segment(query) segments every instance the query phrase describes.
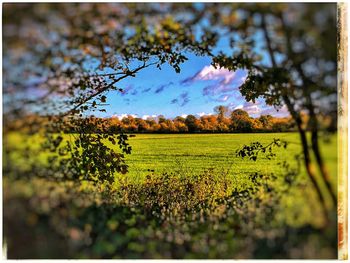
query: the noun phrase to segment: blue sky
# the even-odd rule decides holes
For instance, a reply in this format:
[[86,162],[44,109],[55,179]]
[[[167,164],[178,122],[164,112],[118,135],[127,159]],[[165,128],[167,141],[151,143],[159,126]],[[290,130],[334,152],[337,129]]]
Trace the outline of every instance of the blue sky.
[[252,117],[257,117],[263,114],[271,114],[275,116],[287,116],[285,109],[283,109],[278,112],[271,107],[266,106],[264,102],[259,99],[255,104],[247,103],[241,95],[238,89],[239,85],[243,83],[246,75],[246,71],[240,70],[234,72],[230,72],[225,69],[216,69],[210,65],[211,61],[210,57],[199,57],[189,53],[187,62],[182,64],[180,73],[176,73],[170,66],[164,65],[161,70],[154,67],[147,68],[137,74],[136,77],[125,79],[119,83],[118,87],[124,89],[124,93],[117,91],[112,91],[107,94],[107,100],[106,113],[101,113],[101,116],[124,116],[128,114],[146,118],[149,116],[161,114],[168,118],[173,118],[177,116],[192,114],[200,116],[205,114],[212,114],[215,106],[222,105],[228,106],[232,109],[238,108],[242,108],[248,112]]
[[[243,82],[247,73],[241,69],[236,72],[230,72],[225,69],[215,69],[211,66],[211,58],[206,56],[197,56],[193,54],[186,54],[188,60],[181,65],[181,73],[176,73],[174,69],[165,63],[160,71],[155,66],[141,70],[134,78],[129,78],[125,79],[119,83],[118,87],[126,91],[122,94],[117,91],[112,91],[107,94],[107,102],[106,113],[100,113],[101,116],[124,116],[129,114],[144,118],[161,114],[168,118],[172,118],[191,114],[200,116],[214,113],[214,108],[219,105],[223,105],[227,106],[231,109],[241,108],[247,111],[253,117],[257,117],[264,114],[268,114],[279,117],[283,117],[289,115],[285,107],[278,111],[271,107],[266,105],[263,100],[257,100],[255,104],[246,101],[241,95],[238,88]],[[270,64],[268,57],[263,51],[262,40],[262,33],[256,32],[254,37],[258,44],[255,48],[255,52],[261,54],[263,58],[262,63],[266,65]],[[220,37],[217,46],[213,52],[223,51],[229,55],[233,51],[230,47],[228,37]]]
[[[246,72],[242,70],[231,72],[222,68],[215,69],[211,64],[211,58],[207,56],[197,56],[191,53],[186,54],[188,60],[180,65],[181,72],[177,74],[171,66],[164,64],[160,70],[154,66],[144,69],[137,73],[135,77],[129,77],[117,83],[117,87],[123,89],[124,92],[110,90],[106,95],[108,105],[103,107],[107,112],[94,111],[85,113],[103,117],[132,115],[144,118],[151,116],[163,115],[168,118],[173,118],[177,116],[184,116],[191,114],[199,116],[213,114],[216,106],[221,105],[228,106],[231,110],[239,108],[246,110],[250,116],[255,117],[268,114],[281,117],[289,115],[284,107],[278,112],[272,107],[267,106],[263,100],[257,100],[255,104],[246,101],[241,95],[238,88],[245,80]],[[218,42],[213,51],[215,53],[221,51],[231,56],[233,50],[230,46],[228,37],[223,30],[217,29],[217,33],[221,35]],[[261,32],[255,32],[253,36],[257,44],[254,49],[255,52],[261,54],[263,59],[261,61],[265,66],[270,64],[268,57],[264,52],[263,45],[264,41]],[[99,65],[99,61],[91,60],[88,59],[84,66],[86,70],[94,72]],[[204,20],[202,26],[210,26],[209,22]],[[104,69],[105,73],[109,73],[108,69]],[[236,38],[240,38],[237,34]]]

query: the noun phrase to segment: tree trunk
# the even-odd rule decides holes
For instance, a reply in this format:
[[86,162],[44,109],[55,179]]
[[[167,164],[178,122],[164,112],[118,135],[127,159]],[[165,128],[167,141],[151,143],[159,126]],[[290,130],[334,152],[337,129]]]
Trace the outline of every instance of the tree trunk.
[[[315,108],[312,102],[311,95],[303,88],[303,93],[306,98],[306,105],[309,112],[309,116],[310,118],[309,122],[311,130],[311,144],[313,152],[316,158],[316,161],[320,171],[323,180],[335,206],[337,205],[337,199],[336,195],[333,190],[331,184],[331,179],[324,163],[323,158],[320,152],[319,145],[318,126],[318,122],[317,117],[315,113]],[[298,64],[297,69],[302,78],[304,85],[312,85],[312,83],[307,79],[302,70],[300,64]]]
[[288,108],[288,109],[296,123],[300,137],[301,140],[304,159],[304,164],[308,175],[315,189],[322,206],[323,213],[327,224],[328,222],[328,215],[326,203],[321,190],[318,184],[316,179],[316,175],[312,166],[309,150],[306,134],[305,130],[303,130],[302,125],[302,121],[300,116],[294,109],[288,97],[289,96],[284,95],[283,98]]
[[331,184],[331,179],[325,164],[324,163],[322,156],[319,149],[318,132],[317,130],[313,131],[312,132],[312,139],[311,137],[312,144],[312,148],[316,158],[317,163],[328,190],[332,198],[333,203],[336,207],[337,203],[337,199],[336,195],[333,190]]
[[[312,99],[310,94],[305,87],[302,91],[307,101],[307,108],[310,115],[310,119],[309,123],[311,127],[311,141],[312,149],[316,158],[317,164],[319,168],[322,178],[331,197],[334,205],[336,206],[337,200],[336,193],[332,189],[330,178],[329,174],[324,163],[322,156],[319,149],[318,130],[318,121],[315,112],[315,108],[312,102]],[[287,49],[290,58],[291,58],[295,68],[299,74],[302,80],[304,86],[313,85],[305,75],[300,63],[297,62],[293,59],[296,57],[292,48],[291,39],[289,29],[286,25],[282,12],[279,16],[285,34]]]
[[[299,134],[301,139],[305,166],[307,173],[316,191],[318,197],[321,203],[322,211],[327,225],[329,221],[328,218],[328,213],[326,203],[322,193],[321,189],[318,184],[316,179],[316,175],[312,167],[308,144],[306,135],[305,130],[302,129],[302,121],[300,115],[294,108],[287,94],[284,94],[282,97],[290,113],[295,121],[297,125]],[[261,17],[261,27],[263,32],[273,68],[277,68],[277,64],[274,56],[274,52],[272,48],[271,41],[268,32],[264,13]]]

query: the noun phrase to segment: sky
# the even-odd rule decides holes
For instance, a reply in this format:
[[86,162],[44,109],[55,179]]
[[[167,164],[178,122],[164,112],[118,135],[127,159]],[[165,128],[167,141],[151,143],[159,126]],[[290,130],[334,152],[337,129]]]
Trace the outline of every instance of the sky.
[[[105,112],[96,111],[87,113],[96,115],[100,117],[107,117],[116,116],[121,118],[127,115],[144,118],[163,115],[167,118],[174,118],[177,116],[186,116],[190,114],[200,116],[214,114],[214,107],[221,105],[227,106],[230,110],[241,109],[247,111],[250,116],[255,117],[269,114],[278,117],[283,117],[289,115],[285,107],[277,111],[272,107],[265,104],[263,100],[258,100],[254,103],[245,101],[244,97],[240,94],[239,87],[245,80],[247,73],[243,70],[239,70],[232,72],[223,68],[214,68],[211,64],[211,58],[207,56],[198,56],[192,53],[185,53],[188,60],[180,65],[181,71],[177,74],[172,67],[165,63],[160,71],[155,65],[144,69],[137,73],[135,77],[128,77],[119,82],[117,86],[118,89],[109,91],[106,95],[108,105],[104,106]],[[219,51],[230,54],[232,51],[229,44],[229,40],[225,33],[218,29],[218,33],[222,35],[219,40],[212,53],[216,53]],[[268,65],[270,62],[268,56],[264,55],[262,43],[264,43],[262,34],[255,32],[254,35],[257,45],[254,51],[263,57],[262,63]],[[89,61],[85,66],[88,71],[95,69],[98,65],[98,61]],[[204,20],[202,26],[211,26],[205,24],[209,21]],[[123,93],[117,90],[124,89]]]
[[[106,113],[101,113],[102,117],[116,116],[121,118],[127,115],[144,118],[162,115],[168,118],[174,118],[177,116],[185,116],[192,114],[196,116],[200,116],[214,114],[214,108],[219,105],[223,105],[228,107],[232,110],[237,109],[242,109],[247,111],[251,117],[256,117],[269,114],[278,117],[284,117],[290,115],[285,107],[277,111],[272,107],[265,104],[263,100],[259,99],[254,103],[245,101],[244,97],[240,94],[239,87],[244,81],[247,73],[242,70],[231,72],[223,68],[219,68],[215,69],[211,64],[211,58],[207,56],[197,56],[191,53],[186,53],[188,60],[180,65],[181,72],[177,74],[171,66],[164,64],[160,70],[155,66],[144,69],[137,74],[135,78],[128,78],[119,82],[118,88],[122,88],[125,92],[111,91],[107,94],[107,102]],[[262,63],[267,65],[271,63],[267,55],[263,50],[262,41],[263,35],[256,31],[254,38],[258,44],[255,48],[255,52],[259,53],[262,57]],[[220,37],[216,47],[214,48],[213,53],[220,51],[231,55],[231,50],[228,37]]]
[[227,106],[231,109],[244,109],[253,117],[257,117],[268,114],[279,117],[287,116],[288,114],[285,108],[277,111],[272,107],[266,105],[263,100],[259,100],[254,104],[246,101],[241,95],[238,88],[244,81],[246,76],[246,72],[242,70],[231,72],[223,68],[215,68],[210,65],[211,61],[209,57],[199,57],[191,54],[187,54],[188,60],[182,64],[180,73],[176,73],[174,69],[168,65],[163,65],[161,71],[155,67],[145,68],[137,74],[136,77],[125,79],[119,83],[118,88],[122,88],[125,92],[111,91],[107,94],[107,100],[106,113],[100,113],[103,117],[116,116],[121,118],[127,115],[131,115],[146,119],[148,117],[163,115],[168,118],[173,118],[177,116],[184,116],[191,114],[198,116],[213,114],[215,106],[222,105]]
[[[185,53],[188,60],[180,65],[181,71],[177,74],[174,69],[166,63],[162,65],[161,70],[154,66],[143,69],[137,73],[135,77],[129,77],[118,82],[117,88],[124,91],[112,90],[105,94],[107,98],[107,105],[104,106],[105,112],[95,111],[86,113],[95,115],[99,117],[110,117],[114,116],[120,119],[128,115],[145,119],[158,116],[163,115],[167,118],[174,118],[177,116],[185,117],[190,114],[200,117],[201,116],[214,114],[214,107],[221,105],[227,106],[231,110],[238,109],[242,109],[248,112],[251,117],[257,117],[268,114],[277,117],[284,117],[289,115],[287,109],[284,107],[278,111],[272,107],[266,105],[262,99],[258,99],[255,103],[245,101],[244,97],[240,94],[239,86],[244,83],[247,73],[245,70],[238,70],[233,72],[223,68],[214,68],[211,64],[211,58],[207,56],[198,56],[192,53]],[[232,51],[229,46],[228,40],[221,37],[213,53],[220,50],[228,54]],[[263,56],[262,64],[269,64],[270,62],[267,56],[265,56],[261,46],[258,45],[255,51]],[[98,62],[90,61],[86,66],[87,70],[93,70],[98,66]],[[256,36],[257,43],[262,43],[262,36],[257,33]]]

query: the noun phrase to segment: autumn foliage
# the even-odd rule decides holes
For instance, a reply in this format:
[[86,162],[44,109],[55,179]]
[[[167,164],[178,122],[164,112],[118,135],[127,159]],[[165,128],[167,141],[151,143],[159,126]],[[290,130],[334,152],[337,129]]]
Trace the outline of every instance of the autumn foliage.
[[[245,110],[237,109],[231,112],[227,112],[225,116],[221,116],[220,113],[200,116],[191,115],[183,116],[178,116],[174,118],[165,118],[162,114],[155,117],[142,118],[129,115],[122,117],[115,116],[104,118],[91,116],[83,118],[80,121],[84,123],[86,133],[106,133],[113,134],[121,132],[126,133],[236,133],[259,132],[284,132],[295,131],[295,126],[293,120],[289,117],[274,117],[270,115],[262,115],[253,119]],[[58,117],[42,117],[31,115],[26,120],[30,119],[33,123],[32,128],[39,128],[41,124],[46,122],[50,119]],[[25,129],[20,120],[11,124],[12,130]],[[65,128],[65,132],[69,133],[74,131],[68,123]]]

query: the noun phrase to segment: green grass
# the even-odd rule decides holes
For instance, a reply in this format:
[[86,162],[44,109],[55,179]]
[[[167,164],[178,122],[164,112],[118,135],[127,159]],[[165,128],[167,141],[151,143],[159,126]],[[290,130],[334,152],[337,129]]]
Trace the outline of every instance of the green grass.
[[[278,173],[282,172],[281,167],[278,163],[285,160],[295,165],[294,156],[301,152],[301,145],[299,141],[299,135],[296,133],[284,133],[262,134],[257,134],[138,134],[134,137],[129,139],[129,142],[133,148],[132,154],[127,156],[127,162],[130,168],[129,176],[134,177],[143,177],[149,173],[149,170],[154,170],[155,173],[160,173],[172,171],[187,171],[188,174],[201,172],[205,169],[214,168],[218,169],[229,170],[229,175],[247,175],[257,171],[262,172],[274,172]],[[279,148],[275,149],[277,156],[272,161],[262,157],[255,162],[235,156],[235,151],[244,145],[256,141],[266,144],[271,142],[274,138],[278,138],[289,142],[287,149]],[[336,136],[332,136],[330,143],[322,143],[321,149],[324,154],[325,159],[336,183],[337,162],[337,146]]]
[[[268,173],[273,172],[277,174],[283,173],[282,167],[279,163],[286,161],[294,167],[296,164],[295,155],[302,152],[298,133],[260,133],[256,134],[138,134],[134,137],[129,138],[129,142],[132,147],[132,151],[131,155],[126,155],[126,161],[129,166],[129,172],[126,176],[133,180],[143,180],[147,174],[153,173],[160,174],[167,172],[181,173],[185,175],[197,174],[212,168],[226,172],[230,175],[237,177],[243,177],[256,172]],[[265,158],[260,158],[255,162],[237,157],[235,153],[237,149],[252,142],[258,141],[264,144],[270,143],[274,138],[284,140],[289,142],[287,149],[279,148],[275,148],[276,156],[272,161]],[[333,179],[334,187],[337,183],[337,135],[332,135],[327,143],[321,138],[321,149],[327,166]],[[18,133],[13,133],[8,136],[7,142],[21,151],[25,151],[25,147],[36,148],[42,139],[39,135],[25,137]],[[42,152],[35,156],[31,156],[40,162],[44,161],[48,153]],[[13,156],[19,166],[24,165],[26,161],[19,157]],[[118,147],[110,144],[110,147]]]
[[[118,186],[121,178],[133,184],[140,184],[144,183],[146,176],[152,174],[172,173],[183,176],[193,176],[198,175],[209,169],[216,169],[212,174],[218,177],[226,175],[233,180],[237,188],[243,190],[250,186],[249,175],[258,172],[264,174],[273,173],[278,177],[282,188],[285,171],[281,165],[282,161],[287,161],[292,167],[296,167],[295,155],[301,153],[301,146],[298,133],[260,133],[256,134],[138,134],[134,137],[128,138],[133,150],[131,154],[126,156],[126,162],[129,166],[129,171],[126,175],[116,174],[116,187]],[[292,188],[292,193],[283,198],[283,208],[288,210],[282,215],[290,217],[287,221],[294,224],[302,224],[306,222],[318,223],[318,217],[313,215],[320,213],[317,198],[304,169],[301,160],[301,171],[297,179],[301,186]],[[255,161],[237,157],[235,153],[237,149],[252,142],[258,141],[265,145],[271,142],[274,138],[284,140],[289,142],[287,149],[282,148],[273,148],[276,155],[271,161],[262,156]],[[31,148],[37,147],[42,139],[39,135],[27,137],[15,133],[9,135],[7,143],[17,146],[19,151],[14,151],[11,159],[15,161],[18,167],[26,167],[28,160],[17,154],[25,152],[25,148],[28,144]],[[337,135],[332,135],[327,142],[321,137],[321,150],[332,179],[333,186],[336,190],[337,182]],[[46,152],[41,152],[36,155],[28,157],[35,162],[45,162]]]
[[[213,168],[229,175],[235,182],[238,188],[243,189],[249,185],[248,176],[256,172],[266,174],[273,173],[283,180],[285,171],[280,163],[286,160],[292,167],[296,167],[295,155],[301,153],[301,145],[298,133],[260,133],[256,134],[139,134],[128,140],[133,148],[132,154],[127,156],[127,162],[129,166],[129,173],[127,177],[134,182],[142,182],[151,169],[156,174],[173,172],[188,176],[201,173],[207,169]],[[284,197],[282,211],[283,219],[294,225],[301,225],[308,221],[316,225],[320,223],[317,216],[320,212],[317,198],[304,169],[301,159],[301,172],[297,180],[305,187],[292,189],[291,194]],[[240,158],[235,155],[236,150],[245,145],[255,141],[268,145],[274,138],[289,141],[287,148],[273,148],[277,156],[271,160],[262,157],[255,161]],[[321,149],[328,169],[331,175],[334,189],[337,185],[337,135],[332,135],[327,143],[321,136]]]
[[[178,257],[209,258],[229,257],[246,258],[255,256],[259,258],[282,257],[334,257],[335,253],[336,224],[331,225],[327,233],[315,231],[323,222],[319,201],[303,168],[297,176],[294,184],[285,193],[286,184],[284,180],[286,173],[280,162],[287,161],[292,167],[296,166],[295,155],[302,152],[298,133],[276,133],[260,134],[139,134],[128,139],[132,147],[132,154],[125,157],[130,170],[126,175],[116,174],[117,179],[113,191],[101,196],[100,189],[88,184],[76,187],[66,182],[57,183],[46,179],[32,178],[28,180],[4,180],[5,211],[7,231],[16,231],[6,233],[13,255],[19,255],[16,251],[17,237],[22,237],[22,233],[31,232],[31,236],[45,236],[49,232],[68,233],[68,241],[76,242],[74,233],[79,229],[83,233],[91,227],[95,232],[96,240],[91,245],[74,250],[70,256],[75,258],[96,257],[143,257],[148,258],[169,257],[169,251]],[[29,162],[44,163],[47,156],[46,152],[25,156],[26,148],[38,148],[43,138],[37,135],[27,137],[16,132],[5,136],[4,149],[11,145],[11,158],[4,158],[5,164],[10,159],[15,169],[23,167],[22,173],[30,168]],[[278,178],[269,184],[275,189],[268,193],[263,186],[253,197],[259,199],[259,207],[253,202],[246,201],[247,208],[237,217],[241,208],[236,208],[230,204],[224,211],[221,204],[215,203],[217,198],[229,198],[233,191],[243,191],[253,184],[250,175],[256,172],[266,175],[273,173]],[[261,156],[256,162],[237,157],[235,153],[242,146],[257,141],[265,145],[270,143],[274,138],[289,141],[288,148],[273,148],[276,155],[271,161]],[[321,149],[335,188],[337,183],[337,135],[332,135],[327,143],[321,137]],[[192,208],[202,216],[202,202],[210,206],[204,221],[198,219],[189,219],[193,214],[185,209]],[[272,238],[275,245],[270,246],[267,241],[271,238],[259,237],[261,233],[274,236],[277,232],[279,237]],[[164,216],[173,228],[165,227],[163,222],[156,216]],[[168,240],[175,232],[180,243]],[[299,252],[301,256],[294,256],[289,246]],[[186,250],[181,252],[182,242],[188,242]],[[273,250],[279,245],[283,246],[283,253]],[[273,219],[268,219],[268,209],[273,210]],[[336,210],[331,211],[335,223]],[[32,241],[41,248],[41,241]],[[251,238],[254,231],[257,235],[256,240]],[[61,225],[57,222],[67,222],[67,225]],[[162,202],[164,210],[158,209]],[[256,252],[246,247],[255,247]],[[73,239],[69,236],[73,228]],[[129,225],[131,218],[136,221]],[[164,173],[176,175],[168,177]],[[43,222],[56,222],[52,225]],[[109,200],[107,204],[100,199]],[[230,212],[237,213],[235,218]],[[294,241],[289,242],[294,234]],[[317,232],[308,233],[310,229]],[[311,250],[303,248],[308,245]],[[38,252],[39,257],[45,255]],[[29,255],[33,258],[30,248]],[[318,250],[326,253],[321,255]],[[112,226],[121,225],[117,228]]]

